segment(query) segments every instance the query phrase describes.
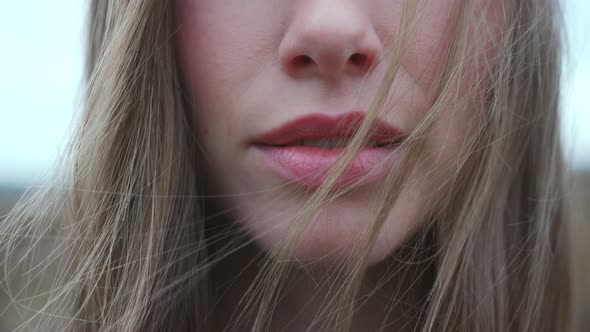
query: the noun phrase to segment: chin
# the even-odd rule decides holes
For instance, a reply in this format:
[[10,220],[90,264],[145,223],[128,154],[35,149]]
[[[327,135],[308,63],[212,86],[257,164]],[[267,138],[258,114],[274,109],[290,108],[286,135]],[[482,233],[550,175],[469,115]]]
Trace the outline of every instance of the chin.
[[[347,234],[337,238],[324,234],[311,234],[308,236],[304,236],[295,246],[292,256],[293,260],[304,264],[325,263],[333,263],[354,264],[361,258],[362,250],[366,247],[367,241],[358,240],[356,234]],[[382,243],[375,243],[365,258],[364,266],[370,267],[379,263],[385,259],[393,251],[400,245],[396,243],[389,243],[387,246]],[[359,244],[365,244],[365,246],[359,246]]]
[[286,253],[287,257],[280,258],[307,265],[320,264],[354,264],[358,262],[365,249],[370,249],[365,258],[364,266],[370,267],[380,263],[402,245],[403,241],[411,235],[420,218],[416,215],[409,216],[407,211],[399,211],[394,206],[378,235],[371,246],[369,246],[369,233],[371,229],[371,217],[375,209],[369,209],[364,201],[342,201],[332,203],[320,211],[316,217],[297,239],[291,240],[293,236],[302,226],[297,227],[293,222],[293,218],[286,218],[280,223],[273,223],[272,227],[267,227],[246,221],[245,225],[253,234],[256,242],[265,252],[282,252],[290,242],[291,246]]

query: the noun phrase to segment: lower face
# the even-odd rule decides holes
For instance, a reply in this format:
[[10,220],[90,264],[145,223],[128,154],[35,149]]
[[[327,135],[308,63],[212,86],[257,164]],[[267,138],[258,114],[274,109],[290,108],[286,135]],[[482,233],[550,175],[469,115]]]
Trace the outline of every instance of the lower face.
[[[200,0],[176,0],[175,13],[178,30],[175,41],[181,76],[192,104],[193,129],[207,167],[210,193],[224,198],[219,202],[239,225],[243,226],[261,248],[270,251],[282,248],[293,232],[302,228],[303,221],[297,218],[313,193],[326,178],[326,172],[341,153],[340,142],[346,141],[368,111],[384,77],[399,33],[404,1],[398,0]],[[438,0],[434,1],[418,1],[419,27],[411,36],[399,60],[400,66],[384,107],[377,120],[382,125],[353,161],[351,166],[336,183],[337,187],[352,189],[347,194],[322,207],[294,245],[293,259],[305,262],[349,255],[369,229],[372,216],[382,195],[380,186],[388,170],[404,161],[404,151],[396,144],[415,129],[424,119],[434,100],[431,94],[437,87],[444,64],[444,55],[451,43],[454,19],[460,0]],[[472,63],[481,63],[498,31],[500,12],[499,1],[475,0],[473,7],[477,17],[468,29],[469,39],[478,42],[470,50],[471,58],[455,90],[461,102],[447,102],[427,135],[415,166],[390,211],[368,257],[369,264],[378,263],[398,247],[421,225],[427,222],[458,166],[461,150],[469,139],[469,124],[474,122],[477,101],[471,98],[478,70]]]

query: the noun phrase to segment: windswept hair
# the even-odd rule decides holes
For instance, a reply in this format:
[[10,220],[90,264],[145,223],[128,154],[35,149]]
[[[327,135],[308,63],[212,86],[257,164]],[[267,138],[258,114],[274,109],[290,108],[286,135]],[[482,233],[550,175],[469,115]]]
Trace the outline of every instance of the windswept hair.
[[[206,236],[204,161],[197,152],[190,113],[178,71],[173,40],[176,29],[171,1],[149,0],[92,0],[90,10],[84,110],[68,150],[56,168],[56,175],[48,185],[30,191],[0,224],[0,240],[4,267],[3,288],[11,303],[4,315],[17,315],[16,330],[55,331],[129,331],[268,330],[273,311],[287,283],[290,266],[279,259],[288,254],[301,231],[294,232],[289,246],[267,255],[235,318],[224,326],[209,321],[211,268],[221,257],[210,253],[211,243],[228,241],[229,235]],[[576,328],[572,323],[568,215],[563,182],[565,175],[559,131],[561,44],[561,18],[558,3],[552,0],[513,0],[502,5],[506,26],[496,44],[497,54],[484,65],[476,81],[477,117],[453,170],[433,170],[451,174],[445,186],[446,193],[429,220],[393,257],[397,266],[382,279],[417,277],[424,296],[421,307],[414,310],[415,331],[563,331]],[[406,159],[387,176],[373,221],[369,221],[368,244],[357,247],[353,258],[334,268],[325,282],[335,286],[310,329],[347,331],[359,302],[357,297],[370,247],[415,165],[424,138],[446,104],[457,102],[457,82],[470,58],[467,25],[473,17],[471,0],[461,0],[454,21],[454,37],[428,114],[404,145]],[[343,193],[333,189],[335,181],[365,141],[372,121],[388,104],[387,95],[400,65],[398,60],[418,21],[417,1],[405,1],[401,27],[384,82],[364,122],[328,180],[312,197],[297,217],[305,225],[320,208]],[[243,242],[230,242],[236,251]]]

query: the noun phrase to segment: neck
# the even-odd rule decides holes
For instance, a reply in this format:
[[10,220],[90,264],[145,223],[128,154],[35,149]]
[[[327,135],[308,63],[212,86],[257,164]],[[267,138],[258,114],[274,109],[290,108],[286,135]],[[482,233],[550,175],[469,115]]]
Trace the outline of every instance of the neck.
[[[423,293],[408,290],[428,289],[419,278],[399,278],[408,274],[398,266],[393,266],[395,260],[391,259],[368,269],[360,284],[359,290],[355,299],[355,307],[350,332],[388,330],[400,331],[414,330],[424,301]],[[334,270],[323,266],[292,267],[285,277],[285,286],[282,290],[280,299],[272,311],[270,331],[305,331],[312,326],[311,330],[325,330],[331,327],[324,324],[339,315],[336,310],[339,298],[332,302],[335,289],[342,285],[341,279],[326,279]],[[246,295],[248,289],[260,271],[259,267],[263,261],[264,254],[254,246],[248,246],[226,257],[212,268],[211,274],[213,291],[211,304],[213,308],[215,330],[223,330],[228,323],[246,308],[257,309],[259,302],[238,304],[243,297],[251,299],[252,295]],[[240,330],[251,330],[251,319],[246,325],[240,324]],[[255,310],[247,312],[248,316],[257,314]]]

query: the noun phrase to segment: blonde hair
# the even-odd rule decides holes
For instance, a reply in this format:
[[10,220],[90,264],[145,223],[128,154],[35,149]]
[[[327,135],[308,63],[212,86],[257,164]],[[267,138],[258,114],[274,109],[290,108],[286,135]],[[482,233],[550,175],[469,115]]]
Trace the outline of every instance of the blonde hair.
[[[204,189],[203,166],[194,146],[190,115],[183,95],[173,48],[174,22],[167,0],[95,0],[91,2],[85,111],[55,183],[30,193],[1,224],[5,289],[22,321],[20,328],[47,331],[191,331],[211,328],[208,321],[209,269],[219,258],[207,252],[212,240],[205,236],[206,217],[202,211]],[[406,261],[389,274],[417,277],[426,283],[424,304],[415,311],[418,331],[554,331],[572,328],[569,249],[566,244],[568,221],[563,188],[564,169],[559,137],[560,20],[558,4],[550,0],[512,1],[504,10],[506,24],[493,65],[484,67],[492,83],[487,87],[480,78],[482,106],[471,136],[445,188],[449,195],[428,223],[393,258]],[[470,16],[470,1],[464,0],[457,15],[456,36],[430,113],[408,142],[406,163],[390,172],[365,245],[358,248],[356,257],[330,274],[334,285],[341,284],[326,303],[332,307],[317,316],[314,329],[349,330],[368,251],[415,163],[424,137],[442,107],[455,98],[451,92],[466,59],[466,25]],[[288,254],[290,247],[270,254],[244,300],[244,309],[225,328],[266,330],[290,269],[278,259]],[[369,115],[325,185],[315,192],[299,218],[307,223],[319,208],[341,194],[330,187],[362,144],[372,120],[387,101],[387,94],[398,69],[397,59],[411,33],[417,1],[406,1],[400,40],[383,85]],[[38,287],[41,282],[50,290],[40,293]]]

